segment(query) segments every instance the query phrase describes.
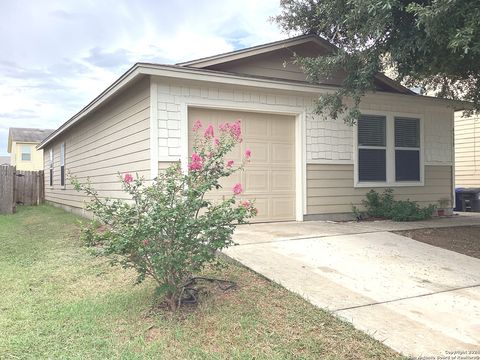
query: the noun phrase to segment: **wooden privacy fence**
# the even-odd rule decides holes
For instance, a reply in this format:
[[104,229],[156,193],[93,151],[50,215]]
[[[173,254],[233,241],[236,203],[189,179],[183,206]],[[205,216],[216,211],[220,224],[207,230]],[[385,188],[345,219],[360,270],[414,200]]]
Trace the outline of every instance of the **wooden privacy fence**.
[[16,204],[27,205],[38,205],[44,201],[44,171],[16,171],[14,166],[0,166],[0,213],[14,213]]
[[38,205],[44,201],[44,171],[16,171],[15,182],[15,200],[16,204],[29,205]]
[[0,165],[0,214],[7,213],[13,213],[15,210],[15,202],[14,198],[15,194],[14,190],[15,182],[15,167],[11,166]]

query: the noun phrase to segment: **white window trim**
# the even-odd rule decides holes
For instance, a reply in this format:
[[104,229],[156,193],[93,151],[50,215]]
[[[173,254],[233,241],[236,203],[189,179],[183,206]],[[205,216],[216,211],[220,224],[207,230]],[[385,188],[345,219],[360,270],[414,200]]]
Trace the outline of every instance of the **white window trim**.
[[[359,182],[358,161],[358,126],[355,124],[353,131],[354,177],[354,188],[395,187],[401,187],[424,186],[425,182],[424,175],[425,171],[424,152],[425,148],[424,135],[424,119],[422,114],[415,113],[393,112],[383,111],[361,110],[361,113],[367,115],[382,116],[386,117],[386,182],[371,182],[373,181],[363,182]],[[403,117],[419,119],[420,123],[420,181],[395,181],[395,130],[394,121],[395,117]],[[384,147],[371,147],[371,148],[380,149]],[[408,150],[409,148],[400,148],[398,149]],[[418,148],[411,148],[413,150],[418,150]],[[369,148],[363,146],[360,148]]]

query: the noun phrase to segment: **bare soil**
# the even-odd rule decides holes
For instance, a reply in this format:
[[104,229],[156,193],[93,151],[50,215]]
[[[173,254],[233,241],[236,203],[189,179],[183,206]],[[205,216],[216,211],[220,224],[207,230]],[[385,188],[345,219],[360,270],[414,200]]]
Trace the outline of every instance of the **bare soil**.
[[435,228],[421,229],[400,231],[396,231],[395,233],[435,246],[480,259],[480,226],[457,226],[459,227]]

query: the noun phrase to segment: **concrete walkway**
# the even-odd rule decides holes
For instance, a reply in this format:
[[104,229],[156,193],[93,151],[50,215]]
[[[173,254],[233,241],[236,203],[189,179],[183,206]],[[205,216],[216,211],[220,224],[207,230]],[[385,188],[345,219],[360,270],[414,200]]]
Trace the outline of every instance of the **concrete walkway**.
[[464,350],[480,350],[480,260],[419,242],[387,231],[393,230],[447,226],[480,225],[480,216],[459,216],[454,218],[402,224],[385,221],[378,222],[344,223],[319,222],[258,224],[239,227],[235,235],[235,240],[239,245],[226,250],[226,254],[268,278],[299,294],[315,305],[329,310],[397,351],[410,356],[444,355],[445,351]]

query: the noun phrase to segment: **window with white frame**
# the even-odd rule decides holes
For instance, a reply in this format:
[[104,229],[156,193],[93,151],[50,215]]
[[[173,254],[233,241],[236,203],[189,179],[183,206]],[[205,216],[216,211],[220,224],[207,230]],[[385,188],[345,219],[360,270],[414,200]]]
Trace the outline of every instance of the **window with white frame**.
[[54,157],[53,148],[50,148],[49,153],[49,185],[52,186],[53,186],[53,177],[54,161]]
[[387,120],[385,116],[369,115],[362,115],[358,121],[358,182],[386,182],[387,178],[387,169],[386,165],[387,151],[387,141],[386,124]]
[[24,161],[31,161],[31,146],[29,145],[22,145],[21,160]]
[[65,186],[65,143],[62,143],[60,146],[60,184],[61,186]]
[[395,180],[399,182],[404,181],[420,181],[420,120],[415,118],[395,117],[394,121],[395,123]]
[[357,150],[355,166],[356,179],[355,186],[365,187],[384,186],[417,186],[423,184],[422,128],[421,118],[413,116],[405,116],[393,113],[381,114],[362,114],[359,119],[356,134]]

